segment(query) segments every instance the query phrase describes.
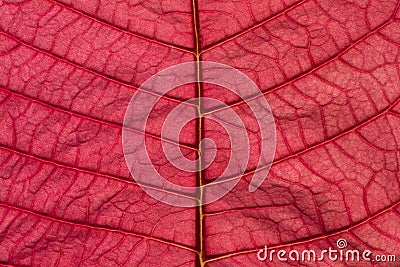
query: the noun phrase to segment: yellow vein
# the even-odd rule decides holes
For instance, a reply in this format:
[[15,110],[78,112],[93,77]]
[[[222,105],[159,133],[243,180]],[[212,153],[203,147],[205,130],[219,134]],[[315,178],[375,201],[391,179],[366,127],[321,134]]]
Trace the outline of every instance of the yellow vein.
[[198,101],[197,105],[198,115],[197,124],[198,128],[197,137],[197,141],[199,142],[198,153],[198,157],[199,161],[198,166],[198,171],[197,173],[199,181],[198,180],[199,190],[199,206],[197,207],[198,225],[198,234],[197,236],[200,248],[199,249],[199,263],[201,267],[205,266],[204,257],[204,235],[203,237],[204,227],[203,201],[204,195],[203,188],[202,165],[203,153],[200,143],[202,139],[202,126],[203,122],[201,100],[201,96],[202,96],[200,80],[201,76],[201,64],[200,51],[201,47],[200,40],[200,29],[198,19],[198,5],[197,0],[192,0],[193,24],[194,31],[195,37],[195,41],[196,73],[196,77],[197,81],[196,84]]

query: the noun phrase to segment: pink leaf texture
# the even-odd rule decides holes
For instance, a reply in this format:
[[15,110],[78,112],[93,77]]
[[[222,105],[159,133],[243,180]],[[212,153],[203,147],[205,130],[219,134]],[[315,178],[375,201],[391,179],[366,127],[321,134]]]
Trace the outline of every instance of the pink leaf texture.
[[[354,262],[261,262],[256,253],[267,244],[270,249],[321,250],[336,246],[337,239],[346,239],[350,249],[371,250],[375,254],[394,254],[400,260],[400,10],[398,0],[251,0],[144,0],[140,1],[80,0],[0,0],[0,263],[6,266],[394,266],[400,263]],[[228,162],[231,148],[227,132],[211,120],[193,121],[187,124],[177,140],[167,141],[179,147],[185,157],[196,160],[199,156],[198,138],[210,138],[216,143],[217,153],[213,163],[205,170],[194,173],[178,169],[163,155],[161,131],[163,122],[174,107],[188,99],[200,96],[217,99],[231,107],[242,119],[248,133],[251,152],[244,176],[228,194],[213,203],[192,208],[170,206],[154,199],[143,191],[131,176],[123,156],[122,131],[124,114],[131,98],[143,82],[159,71],[177,64],[192,61],[210,61],[229,65],[248,75],[263,93],[244,100],[223,88],[209,84],[188,84],[170,91],[155,106],[146,125],[146,146],[153,165],[165,179],[179,185],[194,186],[212,181],[220,176]],[[248,187],[260,156],[260,136],[256,120],[250,113],[247,103],[264,97],[269,102],[276,124],[276,155],[269,174],[258,190],[250,194]],[[165,188],[153,187],[166,194],[176,194]]]

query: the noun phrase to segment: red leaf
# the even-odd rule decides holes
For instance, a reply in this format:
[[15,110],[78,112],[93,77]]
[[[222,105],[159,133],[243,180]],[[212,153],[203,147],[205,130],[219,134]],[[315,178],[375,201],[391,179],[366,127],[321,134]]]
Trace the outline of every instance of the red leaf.
[[[400,256],[400,20],[399,4],[396,0],[380,1],[279,1],[275,0],[233,1],[207,0],[169,1],[0,0],[0,262],[7,266],[224,266],[292,266],[297,262],[260,262],[256,253],[266,245],[275,250],[310,249],[321,250],[336,246],[337,239],[346,238],[350,248]],[[231,148],[227,132],[212,121],[193,121],[184,128],[177,140],[166,140],[179,146],[185,158],[196,159],[199,153],[197,142],[200,137],[213,138],[218,150],[214,162],[204,171],[195,173],[179,170],[168,161],[161,149],[161,129],[168,114],[182,101],[198,96],[214,98],[228,104],[242,119],[248,133],[251,152],[245,175],[233,190],[216,202],[197,208],[180,208],[161,203],[146,194],[132,179],[125,162],[122,148],[121,133],[125,110],[137,88],[152,75],[167,67],[195,60],[204,60],[227,64],[247,74],[264,93],[246,101],[255,101],[264,96],[271,106],[277,129],[277,151],[270,173],[260,188],[252,193],[248,192],[249,183],[260,156],[260,135],[256,120],[243,100],[222,88],[208,84],[189,84],[175,89],[156,104],[146,125],[146,146],[153,164],[161,175],[173,183],[188,186],[206,183],[220,176],[227,164]],[[202,203],[200,199],[156,187],[152,189]],[[317,263],[322,266],[346,266],[354,263],[324,261]],[[367,266],[370,262],[363,262],[358,266]]]

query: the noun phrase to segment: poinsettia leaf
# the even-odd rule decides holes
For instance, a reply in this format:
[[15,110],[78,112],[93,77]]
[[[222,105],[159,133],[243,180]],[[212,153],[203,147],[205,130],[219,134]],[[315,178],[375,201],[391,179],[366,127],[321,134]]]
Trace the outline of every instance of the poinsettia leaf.
[[[279,1],[275,0],[233,1],[224,0],[162,1],[0,0],[0,263],[6,266],[160,266],[262,266],[293,266],[298,262],[261,262],[256,255],[266,244],[271,249],[299,250],[322,250],[336,246],[337,239],[346,239],[349,249],[370,250],[375,254],[400,255],[400,80],[400,10],[398,1],[327,1]],[[199,110],[218,117],[223,107],[201,107],[185,101],[199,96],[217,99],[234,111],[242,121],[248,136],[250,151],[244,174],[232,173],[226,179],[240,178],[238,184],[225,196],[212,203],[201,206],[208,196],[177,192],[168,187],[150,183],[145,185],[148,190],[200,205],[187,208],[168,205],[149,196],[132,177],[124,157],[122,133],[125,112],[132,97],[151,76],[168,67],[191,61],[208,61],[226,64],[243,72],[259,87],[262,93],[243,99],[225,88],[213,84],[193,83],[181,85],[160,98],[149,115],[145,130],[129,129],[135,134],[145,134],[145,147],[153,166],[168,182],[189,187],[210,183],[221,176],[233,155],[229,133],[213,119],[191,120],[175,139],[162,136],[163,124],[172,110],[183,103],[193,115]],[[276,125],[276,154],[272,165],[264,155],[259,124],[250,107],[261,99],[268,100]],[[194,172],[178,169],[163,152],[163,142],[180,149],[183,157],[193,160],[206,157],[210,150],[197,144],[203,137],[214,141],[216,152],[213,162],[204,170]],[[269,168],[269,175],[255,192],[249,192],[249,185],[256,170]],[[317,264],[321,266],[366,266],[374,262],[350,263],[325,260]],[[146,164],[138,160],[143,170],[142,176],[147,177]],[[203,74],[200,67],[193,76]]]

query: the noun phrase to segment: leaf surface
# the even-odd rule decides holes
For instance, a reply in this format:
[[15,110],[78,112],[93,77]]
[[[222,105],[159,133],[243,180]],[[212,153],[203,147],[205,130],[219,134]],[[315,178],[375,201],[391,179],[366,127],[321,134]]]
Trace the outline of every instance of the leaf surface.
[[[257,251],[266,244],[271,248],[323,250],[334,246],[339,238],[346,238],[350,248],[369,249],[376,254],[400,254],[400,14],[398,1],[279,1],[275,0],[233,1],[200,0],[196,1],[166,1],[0,0],[0,263],[13,266],[159,266],[161,261],[165,266],[292,266],[281,262],[264,263],[257,260]],[[228,133],[211,120],[193,121],[186,125],[176,140],[164,140],[161,136],[163,122],[174,107],[186,100],[198,96],[218,99],[233,109],[243,121],[248,133],[251,153],[244,175],[234,189],[216,202],[197,208],[182,208],[166,205],[151,198],[133,180],[125,163],[122,147],[121,133],[125,110],[132,96],[143,82],[165,67],[198,60],[224,63],[246,73],[263,92],[244,100],[224,89],[210,84],[188,84],[175,89],[162,97],[151,112],[146,128],[146,148],[157,171],[170,182],[189,187],[210,182],[219,177],[227,165],[231,150]],[[277,151],[269,175],[260,188],[253,193],[248,192],[248,187],[259,158],[261,138],[257,122],[246,103],[267,98],[274,116],[277,132]],[[168,161],[162,150],[162,141],[178,146],[184,156],[190,159],[206,154],[197,144],[201,137],[211,138],[217,146],[216,159],[206,170],[196,173],[180,170]],[[150,189],[201,203],[205,200],[149,184]],[[344,263],[324,261],[319,266],[348,266]],[[220,108],[211,110],[201,106],[204,111],[218,115]],[[198,106],[189,104],[190,112],[196,113]]]

